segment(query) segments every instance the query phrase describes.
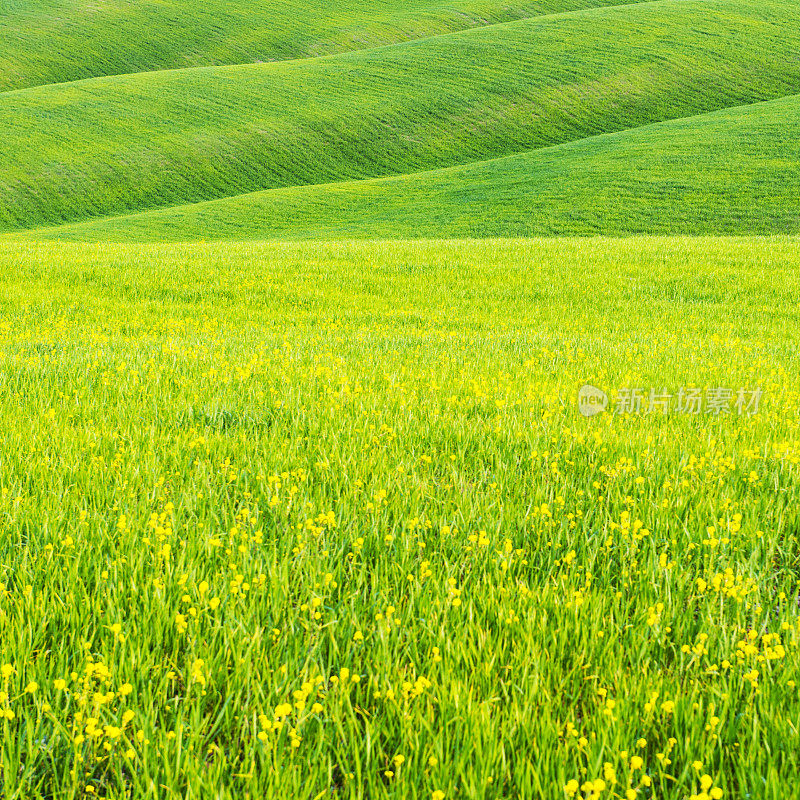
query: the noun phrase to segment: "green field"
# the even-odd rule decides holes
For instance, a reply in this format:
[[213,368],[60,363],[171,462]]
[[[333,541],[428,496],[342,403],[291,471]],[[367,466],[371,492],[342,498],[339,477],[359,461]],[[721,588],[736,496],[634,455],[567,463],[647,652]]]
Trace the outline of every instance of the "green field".
[[623,4],[618,0],[514,0],[499,4],[490,0],[453,0],[447,3],[424,0],[371,0],[369,4],[345,0],[288,0],[254,3],[243,0],[210,0],[193,6],[179,0],[121,0],[93,5],[83,0],[0,0],[0,91],[99,76],[206,65],[252,63],[315,56],[382,45],[516,19],[601,6]]
[[[800,16],[798,0],[663,0],[522,21],[338,56],[283,63],[154,72],[41,87],[0,95],[0,132],[7,156],[0,165],[0,228],[35,227],[218,198],[264,189],[409,173],[484,160],[660,121],[797,93],[800,89],[800,29],[791,23]],[[647,167],[646,154],[625,162],[633,169]],[[532,173],[520,167],[512,175],[523,179]],[[693,146],[690,136],[674,150]],[[522,190],[512,199],[526,202]]]
[[508,157],[443,170],[401,177],[272,190],[231,198],[14,234],[8,237],[88,241],[170,241],[277,238],[292,239],[427,237],[486,237],[646,233],[669,234],[766,234],[800,232],[800,95],[592,138]]
[[0,687],[0,798],[23,800],[800,800],[800,0],[329,0],[208,0],[0,0]]
[[[0,508],[4,536],[0,663],[11,665],[3,684],[2,776],[5,796],[20,797],[326,797],[446,798],[565,797],[571,781],[594,784],[580,796],[685,799],[709,781],[728,798],[796,798],[792,782],[799,768],[798,463],[800,249],[797,239],[624,239],[322,244],[90,245],[3,244]],[[762,388],[759,413],[579,416],[575,396],[585,381],[614,392],[624,387]]]

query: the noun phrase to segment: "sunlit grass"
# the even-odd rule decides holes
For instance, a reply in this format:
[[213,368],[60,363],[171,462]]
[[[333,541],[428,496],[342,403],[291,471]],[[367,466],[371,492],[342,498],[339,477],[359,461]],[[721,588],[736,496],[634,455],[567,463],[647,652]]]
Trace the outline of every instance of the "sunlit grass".
[[[7,797],[287,797],[498,798],[502,797],[787,798],[798,769],[798,462],[798,244],[795,238],[137,246],[2,245],[0,289],[0,529],[2,536],[0,623],[0,776]],[[587,381],[614,394],[619,387],[760,387],[765,393],[758,415],[579,416],[574,396]]]

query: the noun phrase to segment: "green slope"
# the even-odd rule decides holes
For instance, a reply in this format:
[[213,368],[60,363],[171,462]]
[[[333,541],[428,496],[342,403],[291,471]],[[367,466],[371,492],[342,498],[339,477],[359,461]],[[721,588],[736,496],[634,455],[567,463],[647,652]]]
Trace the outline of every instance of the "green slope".
[[30,238],[99,241],[172,241],[206,239],[467,237],[652,233],[757,234],[800,233],[800,95],[594,138],[499,159],[412,176],[267,191],[246,196],[19,234]]
[[259,189],[414,172],[477,160],[800,91],[800,29],[793,23],[800,15],[800,0],[662,0],[658,2],[527,20],[367,51],[304,61],[146,73],[24,90],[0,95],[0,134],[6,150],[0,168],[0,228],[31,227],[239,194]]
[[87,0],[0,0],[0,91],[101,76],[168,68],[263,61],[312,56],[379,45],[542,14],[613,4],[627,0],[510,0],[501,4],[487,0],[372,0],[368,3],[343,0],[270,0],[257,3],[250,0],[206,0],[192,5],[184,0],[119,0],[113,3],[98,3]]

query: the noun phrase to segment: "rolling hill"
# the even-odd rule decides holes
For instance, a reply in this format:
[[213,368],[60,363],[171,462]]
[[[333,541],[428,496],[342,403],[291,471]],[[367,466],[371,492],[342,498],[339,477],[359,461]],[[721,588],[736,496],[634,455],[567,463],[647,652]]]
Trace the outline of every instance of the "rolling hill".
[[0,0],[0,567],[0,786],[14,800],[257,798],[668,800],[790,800],[800,769],[800,444],[800,0],[274,0]]
[[[650,155],[635,146],[638,134],[613,140],[623,148],[609,162],[589,137],[800,92],[800,30],[791,23],[800,16],[800,1],[661,0],[629,6],[596,8],[517,21],[346,54],[288,62],[158,71],[31,88],[0,95],[0,133],[6,143],[6,158],[0,166],[0,229],[31,228],[234,196],[261,190],[415,173],[462,165],[461,171],[357,188],[298,190],[269,195],[289,208],[338,191],[358,203],[384,186],[426,187],[431,180],[447,194],[468,200],[468,183],[441,186],[441,180],[476,182],[519,215],[533,186],[555,198],[564,182],[579,192],[584,169],[570,159],[588,158],[600,175],[638,176]],[[680,149],[674,154],[676,177],[694,169]],[[590,181],[578,206],[598,204]],[[507,228],[500,218],[494,223],[474,221],[472,229]],[[586,139],[570,149],[524,152]],[[568,229],[595,230],[595,223],[574,222]],[[561,231],[556,220],[531,227]],[[488,165],[480,162],[522,153],[516,158]],[[691,124],[673,129],[694,136]],[[463,225],[450,222],[443,230],[462,230]],[[529,229],[530,223],[516,222],[511,228]],[[250,198],[228,207],[246,208]],[[453,216],[443,208],[440,217],[449,221]],[[228,227],[238,228],[238,211]]]
[[273,0],[257,3],[247,0],[207,0],[201,4],[189,4],[182,0],[120,0],[114,4],[84,0],[0,0],[0,91],[115,74],[217,64],[231,64],[308,57],[380,45],[526,17],[597,6],[616,5],[626,0],[510,0],[499,5],[491,0],[373,0],[368,4],[345,0]]
[[477,163],[408,176],[271,190],[238,197],[29,232],[27,238],[103,241],[172,241],[205,239],[486,237],[647,233],[674,234],[743,234],[798,233],[800,221],[800,95],[658,124]]

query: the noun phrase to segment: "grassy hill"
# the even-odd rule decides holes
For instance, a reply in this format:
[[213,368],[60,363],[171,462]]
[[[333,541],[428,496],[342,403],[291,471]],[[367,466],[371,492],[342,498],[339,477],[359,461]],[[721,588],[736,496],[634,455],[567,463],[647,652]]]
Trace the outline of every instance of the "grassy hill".
[[231,64],[313,56],[374,46],[547,13],[618,4],[616,0],[509,0],[500,5],[489,0],[372,0],[368,4],[351,0],[271,0],[256,3],[251,0],[212,0],[191,4],[181,0],[119,0],[113,3],[99,3],[88,0],[0,0],[0,91],[106,75],[215,64]]
[[[799,1],[663,0],[631,6],[597,9],[520,21],[359,52],[302,61],[155,72],[34,88],[0,95],[0,129],[6,156],[0,167],[0,228],[34,227],[241,194],[257,190],[422,171],[485,160],[663,120],[794,93],[800,90],[800,30],[793,23],[800,15]],[[485,187],[489,216],[508,205],[517,221],[511,229],[528,230],[521,208],[534,201],[525,194],[535,188],[559,206],[557,180],[589,192],[578,205],[601,204],[589,179],[571,158],[586,158],[600,174],[635,177],[645,153],[626,164],[637,135],[600,146],[593,142],[491,165],[466,166],[463,172],[403,180],[410,192],[433,184],[476,206],[469,181]],[[328,188],[272,195],[291,208],[305,197],[333,197]],[[365,188],[345,188],[341,201],[358,211],[361,192],[392,192],[379,183]],[[473,220],[473,229],[508,227],[501,219]],[[662,156],[694,174],[679,152]],[[593,230],[596,223],[578,220],[568,229]],[[623,148],[612,159],[603,155],[604,147]],[[397,212],[415,218],[417,203]],[[534,228],[562,229],[543,222]],[[464,230],[447,222],[446,230]]]
[[409,176],[272,190],[239,197],[29,232],[30,237],[100,241],[289,238],[460,237],[650,233],[797,233],[800,226],[800,95],[653,125],[478,163]]

